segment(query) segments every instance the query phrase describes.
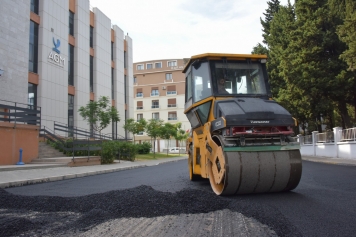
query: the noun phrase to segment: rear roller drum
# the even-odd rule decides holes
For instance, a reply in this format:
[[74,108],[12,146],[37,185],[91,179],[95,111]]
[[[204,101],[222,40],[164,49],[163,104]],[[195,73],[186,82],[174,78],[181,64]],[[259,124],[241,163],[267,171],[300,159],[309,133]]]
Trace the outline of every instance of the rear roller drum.
[[283,151],[244,152],[240,151],[232,152],[223,152],[215,154],[215,158],[211,159],[208,164],[209,168],[209,178],[212,189],[218,195],[246,194],[251,193],[278,192],[291,190],[297,187],[301,177],[302,169],[301,155],[299,150],[287,150]]

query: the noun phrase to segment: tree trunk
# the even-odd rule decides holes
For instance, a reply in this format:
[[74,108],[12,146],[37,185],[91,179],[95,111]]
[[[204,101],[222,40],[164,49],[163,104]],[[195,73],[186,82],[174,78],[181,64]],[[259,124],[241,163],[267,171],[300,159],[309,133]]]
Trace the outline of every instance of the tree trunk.
[[317,129],[319,133],[322,133],[321,118],[320,114],[319,113],[316,117],[316,121]]
[[154,144],[153,148],[154,154],[154,160],[155,158],[155,148],[156,138],[154,138]]
[[342,120],[342,125],[343,129],[351,128],[352,127],[351,123],[351,119],[349,115],[347,110],[346,103],[344,101],[340,101],[338,107]]

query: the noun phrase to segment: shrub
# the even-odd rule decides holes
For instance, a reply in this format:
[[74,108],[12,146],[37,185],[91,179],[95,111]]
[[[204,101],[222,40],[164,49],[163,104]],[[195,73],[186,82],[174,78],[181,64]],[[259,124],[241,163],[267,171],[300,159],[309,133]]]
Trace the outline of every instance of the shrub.
[[119,142],[115,141],[103,141],[102,146],[101,163],[104,164],[108,164],[113,163],[116,157],[117,149],[118,145],[116,144]]
[[134,161],[137,153],[137,149],[136,145],[133,144],[129,142],[118,142],[118,150],[117,150],[120,154],[120,159],[125,160]]
[[152,146],[151,143],[147,142],[144,142],[140,144],[136,144],[138,154],[149,154]]

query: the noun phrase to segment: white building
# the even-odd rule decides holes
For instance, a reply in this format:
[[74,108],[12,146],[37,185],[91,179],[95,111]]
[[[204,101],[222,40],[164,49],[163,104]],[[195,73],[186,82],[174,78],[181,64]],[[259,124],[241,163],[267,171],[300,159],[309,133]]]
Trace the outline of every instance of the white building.
[[[164,59],[162,60],[154,60],[134,63],[134,86],[133,90],[134,96],[134,117],[137,121],[143,118],[147,120],[152,119],[159,119],[174,124],[180,122],[185,131],[190,130],[191,126],[184,112],[185,96],[185,76],[182,71],[186,63],[184,59]],[[173,140],[170,141],[160,140],[156,148],[157,151],[162,151],[167,148],[180,146]],[[149,141],[152,139],[144,133],[135,136],[135,142]]]
[[111,20],[97,8],[90,8],[89,0],[2,0],[0,10],[0,69],[4,71],[0,79],[0,100],[4,100],[33,105],[41,107],[41,125],[53,129],[53,121],[89,130],[89,125],[80,116],[78,110],[81,106],[85,106],[90,100],[98,100],[100,96],[108,96],[119,112],[121,121],[116,125],[110,125],[101,133],[117,135],[121,137],[129,136],[122,127],[126,118],[133,118],[133,84],[132,39],[117,26],[111,24]]

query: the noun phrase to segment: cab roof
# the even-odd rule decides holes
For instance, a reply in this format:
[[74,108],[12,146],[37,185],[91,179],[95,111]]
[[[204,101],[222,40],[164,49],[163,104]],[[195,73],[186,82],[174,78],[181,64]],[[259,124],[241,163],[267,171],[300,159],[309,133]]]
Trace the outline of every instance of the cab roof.
[[187,72],[186,71],[192,63],[196,60],[201,59],[220,60],[224,59],[229,60],[243,60],[250,59],[254,60],[263,59],[267,59],[267,56],[265,55],[253,54],[237,54],[217,53],[205,53],[203,54],[195,55],[190,58],[188,62],[185,66],[183,70],[183,73]]

